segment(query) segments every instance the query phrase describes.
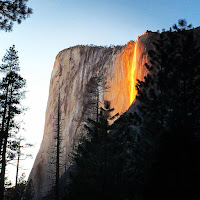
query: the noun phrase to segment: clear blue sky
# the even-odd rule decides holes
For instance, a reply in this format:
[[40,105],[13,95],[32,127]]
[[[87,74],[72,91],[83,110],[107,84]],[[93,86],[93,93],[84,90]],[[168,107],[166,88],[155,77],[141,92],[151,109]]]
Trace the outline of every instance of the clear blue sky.
[[[55,58],[59,51],[78,44],[97,44],[95,45],[125,44],[131,40],[136,40],[138,36],[142,34],[147,30],[157,31],[163,28],[168,29],[181,18],[185,19],[195,27],[200,26],[200,11],[199,13],[200,4],[200,0],[104,0],[29,0],[27,5],[33,8],[34,14],[20,25],[14,25],[13,32],[7,33],[0,31],[0,58],[2,58],[8,48],[14,44],[19,52],[21,67],[21,72],[27,80],[27,98],[25,104],[29,107],[25,119],[26,139],[36,144],[33,152],[34,158],[38,150],[43,135],[43,131],[45,116],[45,112],[48,96],[49,81]],[[34,160],[33,158],[25,168],[29,168],[25,173],[28,173]]]

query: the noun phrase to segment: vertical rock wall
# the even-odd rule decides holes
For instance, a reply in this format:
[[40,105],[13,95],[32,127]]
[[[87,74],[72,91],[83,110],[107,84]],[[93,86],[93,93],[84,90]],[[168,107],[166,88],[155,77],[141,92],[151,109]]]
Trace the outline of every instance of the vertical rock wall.
[[[61,116],[62,120],[61,122],[62,152],[61,166],[60,174],[62,175],[69,165],[68,158],[69,154],[81,131],[83,119],[86,113],[84,108],[86,85],[96,73],[103,73],[104,80],[107,82],[108,90],[100,95],[101,100],[105,99],[111,101],[111,106],[115,108],[115,113],[119,112],[121,114],[127,111],[132,103],[130,95],[132,89],[131,84],[136,83],[136,79],[143,79],[147,72],[144,65],[147,60],[146,45],[153,34],[149,33],[142,36],[135,42],[129,42],[126,46],[120,47],[121,46],[112,47],[80,46],[69,48],[62,51],[57,55],[51,77],[49,92],[49,97],[47,105],[43,140],[30,175],[28,180],[32,179],[33,181],[35,193],[35,199],[40,199],[50,190],[53,185],[54,174],[55,170],[55,164],[50,164],[55,156],[55,151],[54,151],[56,144],[55,136],[56,124],[56,115],[58,107],[58,94],[60,93]],[[134,73],[134,82],[131,73],[131,71],[135,66]],[[137,51],[134,51],[136,46],[137,46]],[[135,59],[135,65],[133,62]]]

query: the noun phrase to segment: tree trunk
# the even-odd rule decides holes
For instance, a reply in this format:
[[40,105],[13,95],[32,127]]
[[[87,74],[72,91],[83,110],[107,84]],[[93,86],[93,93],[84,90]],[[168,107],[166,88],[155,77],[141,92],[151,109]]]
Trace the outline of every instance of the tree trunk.
[[19,149],[17,163],[16,176],[16,181],[15,186],[17,186],[18,182],[18,175],[19,167],[20,153],[20,142],[19,144]]
[[8,104],[9,105],[8,114],[8,118],[6,126],[6,134],[3,145],[2,160],[2,166],[0,176],[0,199],[3,200],[4,198],[4,189],[5,179],[5,175],[6,159],[6,153],[7,143],[8,137],[8,133],[10,126],[10,121],[11,105],[10,107],[12,100],[12,96],[13,92],[11,88],[10,100]]
[[7,101],[8,97],[8,85],[7,87],[6,96],[5,100],[4,109],[2,120],[1,134],[0,137],[0,156],[2,153],[2,144],[4,136],[2,135],[4,132],[4,127],[6,114],[7,108],[6,110],[8,103]]

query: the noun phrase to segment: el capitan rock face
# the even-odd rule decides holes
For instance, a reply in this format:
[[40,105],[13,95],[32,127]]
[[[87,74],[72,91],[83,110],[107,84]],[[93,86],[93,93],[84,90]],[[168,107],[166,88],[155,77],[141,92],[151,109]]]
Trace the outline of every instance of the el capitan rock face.
[[90,46],[77,46],[63,50],[57,55],[51,77],[48,102],[46,110],[46,117],[43,140],[41,145],[29,178],[33,180],[35,195],[35,199],[41,199],[52,187],[53,171],[56,166],[50,164],[55,154],[54,150],[56,146],[55,133],[57,120],[56,120],[58,105],[58,97],[60,92],[61,129],[61,134],[62,140],[61,144],[63,153],[62,154],[60,173],[61,176],[69,166],[69,161],[68,157],[76,140],[81,131],[83,120],[85,118],[86,112],[83,102],[87,101],[85,93],[87,83],[97,74],[103,74],[104,81],[106,81],[109,88],[108,91],[100,94],[100,99],[103,100],[103,99],[111,101],[111,107],[115,107],[115,113],[119,112],[121,114],[127,111],[135,99],[136,93],[135,86],[137,78],[141,80],[148,73],[144,65],[148,61],[147,50],[151,47],[150,40],[158,34],[149,32],[149,33],[142,36],[135,42],[130,42],[125,46],[106,47]]

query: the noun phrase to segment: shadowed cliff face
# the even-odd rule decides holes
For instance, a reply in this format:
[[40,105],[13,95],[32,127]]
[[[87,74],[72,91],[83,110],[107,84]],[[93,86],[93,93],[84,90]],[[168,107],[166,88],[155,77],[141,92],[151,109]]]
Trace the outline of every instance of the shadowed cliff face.
[[103,47],[87,46],[78,46],[63,50],[57,55],[51,77],[49,92],[49,97],[46,112],[46,117],[43,140],[29,178],[33,180],[35,193],[35,199],[40,199],[50,190],[53,185],[52,182],[55,175],[55,164],[50,164],[55,154],[54,150],[56,145],[55,134],[57,120],[56,120],[58,105],[58,97],[60,93],[61,129],[61,134],[62,140],[61,144],[62,148],[62,153],[60,173],[62,175],[69,165],[69,161],[68,157],[76,140],[78,135],[81,134],[82,124],[85,118],[87,110],[84,104],[88,101],[86,93],[86,86],[96,74],[103,74],[103,78],[109,88],[107,92],[100,93],[100,100],[107,100],[111,101],[111,106],[115,108],[115,113],[119,112],[121,114],[127,111],[132,103],[134,102],[136,94],[135,84],[137,79],[142,80],[147,71],[144,65],[147,61],[147,53],[146,48],[150,37],[154,34],[150,33],[142,36],[135,42],[129,42],[125,47],[111,47],[107,48]]

